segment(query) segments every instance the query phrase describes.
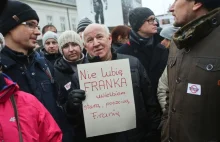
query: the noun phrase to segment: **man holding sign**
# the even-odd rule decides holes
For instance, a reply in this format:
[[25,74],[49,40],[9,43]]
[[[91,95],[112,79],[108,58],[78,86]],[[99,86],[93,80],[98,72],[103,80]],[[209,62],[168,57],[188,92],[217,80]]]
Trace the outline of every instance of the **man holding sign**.
[[[78,124],[75,131],[77,140],[81,142],[85,141],[92,142],[101,142],[99,141],[108,142],[156,142],[160,139],[154,136],[158,133],[157,128],[160,122],[160,110],[157,109],[157,101],[155,96],[150,96],[149,90],[150,86],[149,79],[144,68],[140,63],[137,58],[126,55],[116,54],[111,51],[111,43],[112,39],[108,30],[108,28],[103,25],[97,24],[90,24],[85,30],[83,36],[84,44],[88,54],[87,55],[89,63],[88,66],[92,65],[92,67],[88,67],[91,71],[79,66],[78,69],[78,78],[75,83],[77,89],[82,88],[86,91],[86,99],[84,102],[85,94],[82,90],[73,90],[76,92],[71,94],[66,103],[69,111],[67,112],[69,117],[74,112],[71,116],[77,117],[83,121],[83,114],[80,109],[77,115],[76,112],[77,108],[83,104],[83,108],[86,126],[84,128],[84,124]],[[98,104],[89,104],[92,95],[97,99],[106,99],[116,97],[121,97],[121,100],[108,99],[113,101],[106,102],[105,105],[97,103]],[[112,119],[108,127],[103,126],[103,130],[93,134],[87,129],[90,124],[96,132],[98,127],[102,128],[102,122],[111,117]],[[94,109],[94,110],[106,108],[112,108],[113,105],[116,109],[103,112],[94,111],[91,115],[91,121],[86,118],[86,111]],[[119,119],[126,112],[131,113],[128,119],[127,125]],[[114,125],[118,125],[124,128],[119,128],[112,132],[106,133],[110,127],[118,128]],[[103,90],[103,87],[105,91],[98,94],[92,94],[93,90],[98,91]],[[97,119],[100,120],[100,126],[92,122]],[[101,69],[99,63],[94,64],[94,62],[101,62],[104,64]],[[128,105],[121,111],[116,108]],[[112,91],[111,88],[121,88],[117,91]],[[124,89],[125,87],[131,85],[130,90],[128,88]],[[121,122],[114,122],[114,119],[117,119]],[[129,82],[129,74],[132,81],[133,82]],[[128,68],[127,73],[123,68]],[[128,94],[132,94],[133,96],[128,97]],[[94,83],[97,78],[100,80]],[[98,77],[103,76],[102,80]],[[120,60],[116,62],[112,60]],[[95,69],[96,67],[97,71],[94,73]],[[110,61],[108,62],[102,62],[103,61]],[[80,88],[79,85],[79,79],[80,81]],[[82,80],[84,81],[82,85]],[[129,68],[130,63],[130,70]],[[133,88],[133,95],[132,93]]]

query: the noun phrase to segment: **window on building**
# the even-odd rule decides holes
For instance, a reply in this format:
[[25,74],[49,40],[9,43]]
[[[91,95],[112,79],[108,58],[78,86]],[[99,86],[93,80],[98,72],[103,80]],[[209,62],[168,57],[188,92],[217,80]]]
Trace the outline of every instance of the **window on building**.
[[60,17],[61,27],[61,31],[65,31],[66,29],[65,21],[65,17]]
[[162,25],[170,24],[170,19],[162,19]]
[[47,15],[47,24],[53,24],[53,17],[49,15]]
[[72,30],[76,31],[76,19],[74,18],[72,18]]

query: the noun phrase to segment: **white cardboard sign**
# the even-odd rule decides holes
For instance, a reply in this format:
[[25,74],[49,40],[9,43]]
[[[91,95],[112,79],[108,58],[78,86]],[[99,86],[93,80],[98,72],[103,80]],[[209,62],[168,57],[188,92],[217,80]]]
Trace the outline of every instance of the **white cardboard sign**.
[[129,60],[127,59],[120,60],[102,62],[85,64],[78,65],[78,72],[80,85],[80,89],[85,90],[86,92],[86,99],[83,103],[84,121],[85,121],[86,133],[87,137],[91,137],[96,136],[113,133],[120,132],[136,128],[136,116],[134,100],[130,69]]

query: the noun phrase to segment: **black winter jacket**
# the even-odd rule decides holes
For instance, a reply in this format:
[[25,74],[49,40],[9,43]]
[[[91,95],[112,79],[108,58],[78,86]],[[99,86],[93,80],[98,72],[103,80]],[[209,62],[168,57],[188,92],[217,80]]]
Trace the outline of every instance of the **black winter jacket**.
[[[55,61],[54,68],[54,75],[55,79],[58,83],[60,87],[61,92],[59,96],[59,103],[61,106],[64,105],[68,97],[68,95],[72,90],[76,88],[74,84],[73,83],[74,77],[74,73],[75,73],[70,64],[61,57]],[[88,62],[85,56],[84,57],[81,63],[83,64],[87,62],[88,64]],[[74,65],[77,66],[77,63]]]
[[54,81],[53,76],[54,71],[52,66],[51,66],[50,62],[45,59],[43,55],[42,57],[38,52],[34,51],[28,56],[27,56],[22,53],[21,53],[14,51],[7,47],[4,47],[1,52],[0,55],[0,66],[2,66],[2,68],[3,72],[10,76],[15,82],[17,82],[20,87],[21,90],[32,94],[44,105],[51,114],[56,121],[63,132],[63,142],[69,142],[71,141],[72,133],[72,129],[68,124],[64,114],[63,113],[60,107],[58,107],[56,101],[58,95],[58,91],[56,89],[57,87]]
[[[116,52],[119,53],[133,56],[139,59],[139,60],[142,64],[147,72],[152,84],[152,94],[156,96],[157,92],[158,82],[164,70],[167,63],[168,55],[168,49],[166,49],[163,45],[162,46],[158,40],[157,35],[155,35],[152,37],[148,39],[143,38],[133,31],[131,31],[130,34],[130,42],[126,44],[119,48]],[[158,109],[161,109],[159,103],[158,101]]]
[[[135,105],[136,113],[136,118],[137,128],[135,129],[123,132],[105,135],[93,137],[91,138],[86,138],[85,131],[84,120],[83,116],[82,111],[79,112],[81,117],[81,125],[77,124],[76,123],[77,127],[75,127],[76,139],[77,142],[158,142],[160,138],[155,138],[154,135],[157,131],[157,128],[160,122],[160,112],[158,112],[157,105],[156,97],[151,95],[151,93],[149,93],[150,83],[149,79],[146,73],[144,68],[141,64],[137,58],[130,56],[113,53],[112,56],[112,60],[126,59],[127,58],[129,59],[132,79],[133,88]],[[76,87],[76,90],[80,88],[77,74],[75,74],[76,79],[74,79],[74,83]],[[92,59],[88,59],[89,62],[98,62],[101,60],[97,57]],[[70,114],[72,113],[70,112],[66,112]]]

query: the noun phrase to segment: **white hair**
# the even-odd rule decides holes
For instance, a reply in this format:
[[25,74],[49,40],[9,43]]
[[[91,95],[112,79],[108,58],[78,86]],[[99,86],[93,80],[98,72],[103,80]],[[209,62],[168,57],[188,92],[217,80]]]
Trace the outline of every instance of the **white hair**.
[[[102,24],[97,24],[99,25],[103,28],[107,35],[110,36],[110,32],[108,27],[106,25]],[[84,36],[84,30],[82,33],[82,37],[83,43],[85,43]],[[91,23],[90,25],[92,25]],[[88,27],[88,26],[87,25],[87,27]]]

